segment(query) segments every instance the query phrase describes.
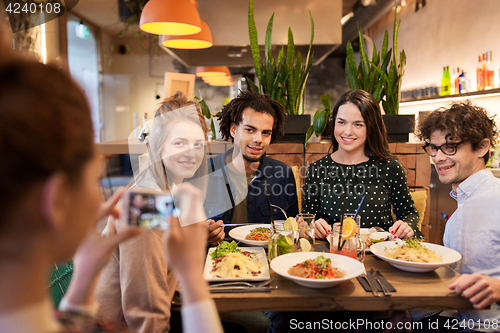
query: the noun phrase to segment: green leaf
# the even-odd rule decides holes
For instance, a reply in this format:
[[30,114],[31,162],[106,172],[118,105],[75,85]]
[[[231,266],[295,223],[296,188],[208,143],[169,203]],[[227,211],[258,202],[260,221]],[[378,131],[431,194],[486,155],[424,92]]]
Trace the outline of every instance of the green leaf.
[[216,140],[216,132],[214,123],[214,119],[212,117],[211,120],[211,124],[210,124],[212,135],[213,133],[213,140]]
[[201,105],[202,114],[208,119],[212,118],[211,117],[210,109],[209,109],[208,105],[204,99],[203,99],[199,101],[200,107]]
[[[248,17],[249,37],[252,55],[253,57],[256,74],[259,79],[259,84],[260,86],[261,72],[261,61],[258,42],[258,36],[255,22],[254,17],[254,5],[253,0],[250,0],[249,7]],[[258,91],[260,90],[255,90]]]
[[365,91],[369,84],[368,64],[368,60],[366,52],[366,49],[364,41],[363,33],[361,28],[358,23],[358,31],[360,47],[360,63],[362,71],[362,87]]
[[284,60],[284,47],[283,44],[279,51],[278,56],[278,63],[280,63],[284,62],[285,58]]
[[382,48],[382,52],[381,57],[384,59],[387,53],[388,47],[388,33],[386,29],[384,36],[383,44]]
[[[315,31],[314,25],[314,21],[311,13],[309,10],[311,25],[311,38],[308,51],[306,58],[306,63],[309,63],[310,56],[314,38],[314,29]],[[312,55],[311,59],[311,61],[313,57]]]
[[374,90],[373,95],[377,102],[381,102],[380,101],[382,97],[382,93],[384,80],[382,79],[380,79],[377,84]]
[[328,117],[326,111],[323,109],[319,109],[321,110],[317,110],[313,118],[313,123],[312,125],[314,129],[314,131],[317,137],[319,137],[323,132],[326,127],[327,121],[328,121]]
[[295,50],[293,34],[291,28],[289,28],[288,33],[287,53],[287,60],[289,73],[293,71],[293,69],[295,61]]
[[346,73],[348,80],[348,82],[350,89],[355,90],[360,88],[360,85],[358,83],[357,73],[357,69],[355,61],[354,53],[351,42],[347,40],[346,53],[347,51],[346,64]]
[[273,25],[274,13],[273,13],[268,23],[267,30],[266,28],[265,47],[265,55],[266,59],[272,58],[272,33]]
[[389,52],[387,52],[383,60],[383,62],[381,68],[382,71],[386,72],[387,68],[391,59],[391,55],[392,49],[390,49]]
[[249,83],[251,87],[255,92],[260,93],[260,91],[258,87],[256,85],[251,79],[247,77],[247,79],[246,77],[248,83]]
[[310,138],[312,136],[313,130],[314,130],[312,124],[308,129],[306,133],[306,136],[304,144],[304,148],[307,148],[307,142]]
[[325,109],[327,113],[327,115],[329,115],[331,111],[331,94],[329,93],[321,96],[320,98],[322,102],[325,107]]

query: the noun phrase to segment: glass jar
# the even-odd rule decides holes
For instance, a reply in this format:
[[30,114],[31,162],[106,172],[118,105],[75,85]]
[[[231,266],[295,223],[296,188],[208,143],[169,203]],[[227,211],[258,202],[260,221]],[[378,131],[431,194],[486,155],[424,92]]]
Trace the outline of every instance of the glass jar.
[[[344,255],[356,259],[362,263],[364,259],[364,244],[360,236],[360,216],[358,215],[355,220],[357,228],[353,236],[347,239],[343,239],[339,249],[339,246],[340,222],[333,224],[332,232],[330,236],[330,253]],[[349,217],[354,218],[354,214],[346,214],[345,217]]]
[[269,261],[283,254],[291,253],[295,252],[295,233],[293,230],[285,231],[283,226],[285,222],[282,220],[274,221],[274,225],[271,226],[271,230],[268,239],[268,257]]

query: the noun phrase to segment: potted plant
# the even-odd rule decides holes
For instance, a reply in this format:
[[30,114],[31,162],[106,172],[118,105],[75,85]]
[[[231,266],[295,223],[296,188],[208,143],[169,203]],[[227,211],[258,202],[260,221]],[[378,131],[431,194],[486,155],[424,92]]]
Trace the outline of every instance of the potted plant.
[[387,130],[389,142],[407,142],[409,135],[413,130],[414,124],[414,115],[399,115],[399,106],[401,91],[401,84],[406,62],[406,55],[403,49],[398,55],[398,35],[400,23],[397,20],[397,11],[395,11],[393,30],[393,48],[388,50],[388,33],[386,29],[382,49],[382,54],[378,53],[374,43],[373,50],[372,61],[368,59],[362,31],[358,26],[360,49],[360,65],[356,66],[353,49],[351,44],[348,40],[347,46],[346,71],[349,87],[352,89],[362,89],[372,94],[378,102],[381,102],[385,113],[383,117]]
[[313,123],[307,131],[304,146],[305,147],[307,146],[307,142],[314,132],[318,139],[322,134],[326,134],[324,130],[327,130],[329,121],[330,121],[332,116],[331,107],[331,94],[324,94],[320,98],[324,106],[324,108],[316,111],[313,119]]
[[251,50],[254,62],[256,76],[258,81],[258,86],[250,78],[248,81],[252,89],[260,93],[269,94],[274,99],[284,106],[287,117],[285,123],[285,137],[284,141],[295,141],[302,142],[306,132],[310,124],[310,115],[304,115],[304,103],[305,87],[309,73],[313,63],[313,55],[311,52],[312,45],[314,38],[314,22],[310,12],[311,28],[311,38],[307,55],[304,63],[300,50],[295,59],[295,47],[292,30],[289,27],[286,53],[283,45],[279,51],[277,61],[272,57],[272,44],[271,44],[274,13],[272,15],[268,23],[266,32],[264,54],[264,59],[261,58],[259,48],[256,25],[255,26],[253,0],[250,0],[248,18],[249,34]]

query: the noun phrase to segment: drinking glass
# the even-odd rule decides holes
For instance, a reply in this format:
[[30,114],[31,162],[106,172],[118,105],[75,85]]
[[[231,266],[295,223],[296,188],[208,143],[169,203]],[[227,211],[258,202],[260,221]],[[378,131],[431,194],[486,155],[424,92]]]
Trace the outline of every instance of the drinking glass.
[[273,259],[280,255],[289,253],[293,253],[295,249],[294,244],[295,235],[295,231],[291,230],[284,231],[284,220],[276,220],[271,228],[271,230],[268,239],[268,256],[269,262]]
[[330,253],[339,254],[347,256],[357,260],[363,263],[364,257],[364,243],[361,238],[360,233],[360,217],[359,215],[354,219],[354,214],[345,214],[344,218],[351,217],[355,220],[357,229],[353,236],[347,239],[342,239],[343,244],[340,251],[338,246],[340,230],[340,222],[334,223],[330,237]]
[[296,244],[297,252],[307,252],[314,251],[314,247],[315,239],[314,235],[315,229],[315,214],[299,214],[296,216],[297,226],[297,233]]

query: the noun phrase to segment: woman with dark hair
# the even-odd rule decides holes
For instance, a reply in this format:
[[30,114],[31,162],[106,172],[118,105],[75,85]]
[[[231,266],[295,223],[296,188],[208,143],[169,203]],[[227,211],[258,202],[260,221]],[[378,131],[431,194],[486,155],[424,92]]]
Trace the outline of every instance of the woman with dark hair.
[[[143,234],[127,243],[121,244],[108,265],[104,270],[96,291],[96,299],[100,305],[99,310],[100,315],[111,320],[124,322],[136,332],[168,332],[170,328],[171,302],[177,287],[176,277],[166,263],[162,249],[162,232],[158,230],[144,230]],[[166,98],[160,105],[156,112],[148,140],[148,153],[147,166],[141,168],[142,172],[137,172],[129,188],[145,188],[159,190],[170,190],[173,194],[182,183],[190,183],[205,193],[206,189],[206,135],[208,130],[200,108],[197,103],[187,100],[180,91],[173,96]],[[104,233],[108,234],[126,228],[111,217]]]
[[[333,109],[333,128],[331,153],[308,166],[304,187],[304,201],[303,212],[316,214],[317,219],[315,233],[317,238],[325,238],[330,231],[332,223],[340,221],[343,199],[346,198],[345,213],[354,213],[361,201],[362,197],[366,195],[364,202],[359,213],[361,217],[361,227],[369,227],[378,226],[388,230],[397,237],[402,238],[412,237],[418,230],[418,214],[410,194],[404,169],[396,158],[390,154],[385,126],[383,122],[379,105],[371,94],[361,90],[353,90],[342,95]],[[395,223],[391,214],[391,208],[398,219]]]

